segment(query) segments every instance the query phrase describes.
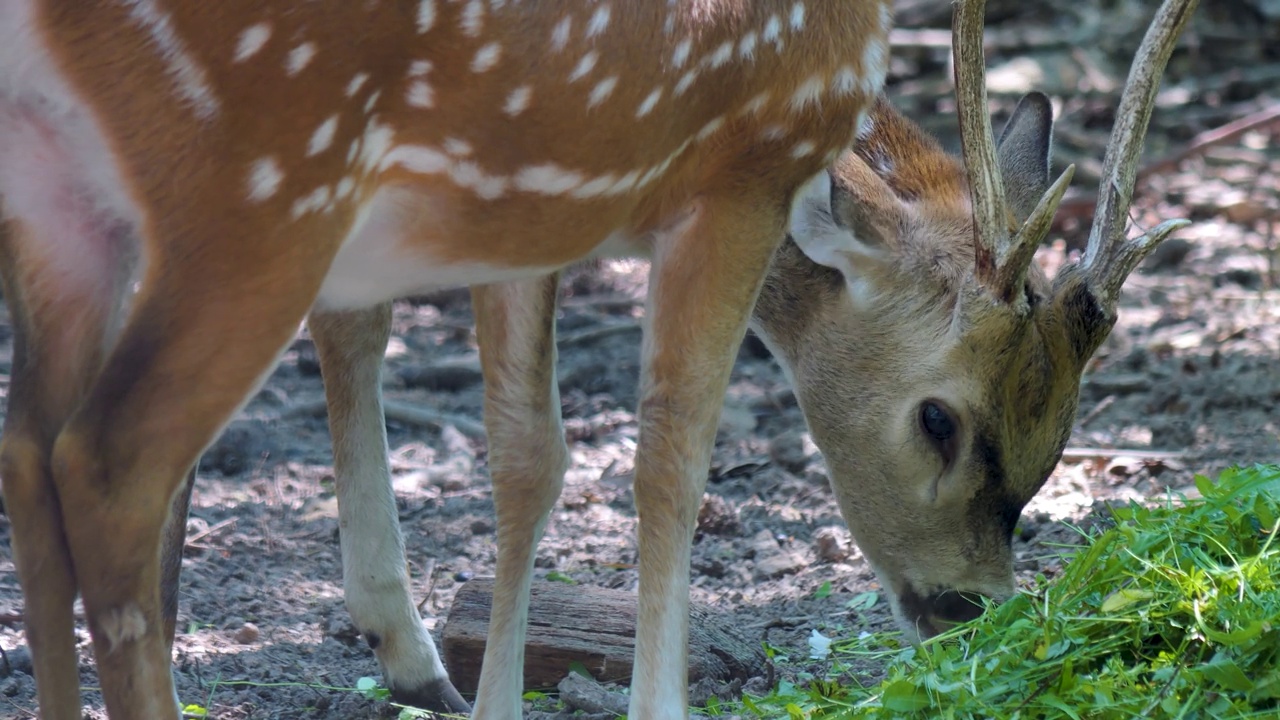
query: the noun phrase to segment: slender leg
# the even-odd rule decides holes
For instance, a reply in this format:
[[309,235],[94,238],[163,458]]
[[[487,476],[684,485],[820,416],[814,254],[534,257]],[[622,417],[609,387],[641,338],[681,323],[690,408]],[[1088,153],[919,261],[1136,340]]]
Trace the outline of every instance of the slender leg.
[[[59,498],[50,473],[49,459],[57,432],[87,391],[116,323],[125,269],[113,237],[67,214],[56,227],[37,227],[13,220],[0,230],[0,272],[15,334],[10,390],[0,449],[0,478],[12,527],[12,550],[25,600],[25,629],[31,651],[41,713],[44,720],[79,720],[81,713],[78,666],[72,606],[77,591],[71,557],[66,543]],[[77,269],[67,253],[58,252],[82,240]]]
[[485,383],[484,418],[489,439],[489,460],[497,519],[497,571],[489,629],[474,717],[485,720],[516,720],[520,719],[525,637],[535,552],[550,512],[561,491],[569,460],[561,422],[559,393],[555,375],[554,315],[559,277],[558,273],[541,279],[474,287],[473,304]]
[[[198,456],[268,374],[311,305],[331,257],[318,249],[306,255],[277,252],[270,245],[191,237],[195,247],[217,247],[238,262],[212,262],[198,254],[164,256],[167,245],[155,246],[150,269],[127,325],[86,399],[62,430],[53,448],[52,473],[62,504],[64,526],[95,647],[102,690],[112,720],[171,719],[177,717],[160,596],[162,534],[172,506]],[[160,237],[180,237],[171,229]]]
[[687,650],[689,563],[691,543],[715,437],[716,428],[735,355],[774,248],[784,233],[784,213],[769,211],[770,202],[749,205],[750,198],[733,197],[703,196],[693,205],[687,218],[656,241],[647,305],[648,331],[644,342],[635,489],[639,526],[639,607],[636,652],[629,717],[656,720],[687,718]]
[[[164,637],[173,669],[173,649],[176,633],[180,588],[181,567],[185,544],[186,526],[197,468],[193,467],[188,473],[184,483],[175,496],[163,532],[161,544],[161,589],[162,617]],[[180,709],[184,706],[176,691],[176,677],[174,684],[175,691],[174,703]]]
[[465,713],[471,709],[449,681],[437,650],[412,601],[397,508],[392,489],[381,388],[383,358],[390,333],[391,305],[350,312],[313,312],[308,323],[316,343],[325,384],[337,482],[346,605],[353,620],[375,652],[395,701],[435,711]]

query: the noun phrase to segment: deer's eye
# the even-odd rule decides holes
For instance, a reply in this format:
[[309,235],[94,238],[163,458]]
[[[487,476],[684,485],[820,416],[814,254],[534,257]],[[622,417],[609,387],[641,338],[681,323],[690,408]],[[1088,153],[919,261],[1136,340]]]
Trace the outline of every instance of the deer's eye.
[[957,432],[957,422],[951,413],[939,403],[934,401],[926,401],[920,405],[919,416],[919,423],[922,431],[942,456],[949,464],[955,455],[954,448]]

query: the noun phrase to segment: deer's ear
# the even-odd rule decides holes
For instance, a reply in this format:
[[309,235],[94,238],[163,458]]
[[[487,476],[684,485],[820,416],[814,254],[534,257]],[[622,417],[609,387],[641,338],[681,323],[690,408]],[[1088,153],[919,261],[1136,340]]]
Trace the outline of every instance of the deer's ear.
[[1049,178],[1053,119],[1051,103],[1047,96],[1039,92],[1032,92],[1022,98],[999,136],[997,154],[1010,207],[1019,222],[1024,222],[1049,187]]
[[841,271],[847,277],[857,276],[859,263],[885,259],[899,236],[906,212],[905,206],[885,181],[861,160],[851,153],[847,153],[827,172],[822,174],[801,190],[794,205],[791,220],[791,234],[794,241],[811,260]]

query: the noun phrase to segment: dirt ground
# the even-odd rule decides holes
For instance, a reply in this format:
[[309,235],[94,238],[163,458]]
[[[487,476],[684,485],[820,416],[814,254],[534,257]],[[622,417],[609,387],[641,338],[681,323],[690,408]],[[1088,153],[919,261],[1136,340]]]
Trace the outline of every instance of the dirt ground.
[[[1280,434],[1274,409],[1280,397],[1280,296],[1275,269],[1275,235],[1280,214],[1280,128],[1273,124],[1197,153],[1143,184],[1132,217],[1142,228],[1178,215],[1195,221],[1136,272],[1126,286],[1118,324],[1085,378],[1075,435],[1059,469],[1024,513],[1014,545],[1021,578],[1055,571],[1057,550],[1099,503],[1147,499],[1192,485],[1193,473],[1280,459]],[[176,663],[182,701],[206,706],[219,720],[383,718],[394,711],[345,689],[378,672],[372,653],[357,635],[344,609],[330,450],[315,348],[303,332],[269,381],[202,460],[188,530]],[[850,600],[879,587],[845,529],[785,378],[759,342],[748,337],[735,369],[707,491],[714,509],[694,545],[693,598],[735,615],[735,625],[785,651],[794,661],[784,672],[821,669],[803,660],[813,628],[835,637],[892,626],[883,597],[868,609]],[[493,573],[493,511],[483,443],[469,428],[480,422],[481,389],[467,293],[452,291],[397,304],[384,384],[387,399],[459,420],[444,424],[389,420],[392,463],[416,598],[437,637],[457,589],[469,578]],[[559,320],[563,408],[574,464],[537,556],[537,576],[556,572],[579,583],[634,590],[637,584],[634,506],[629,482],[635,443],[639,326],[646,266],[636,261],[614,261],[568,273]],[[1280,73],[1232,80],[1232,53],[1252,54],[1255,67],[1276,67],[1277,29],[1258,29],[1246,19],[1227,58],[1176,55],[1148,157],[1177,152],[1196,134],[1280,101]],[[0,662],[0,718],[35,718],[35,697],[21,620],[23,605],[8,548],[8,520],[0,515],[0,643],[10,663]],[[944,92],[947,51],[917,41],[895,49],[891,96],[954,145],[954,121]],[[1097,89],[1062,104],[1058,164],[1102,158],[1095,145],[1105,136],[1115,97]],[[1057,69],[1056,55],[1010,42],[990,60],[1014,89],[992,95],[1006,113],[1025,74],[1014,60],[1028,54]],[[993,24],[1008,37],[1026,37],[1055,28],[1044,11],[1007,11]],[[1069,222],[1040,260],[1053,269],[1085,234]],[[942,27],[925,2],[901,2],[899,17],[905,28]],[[1122,58],[1138,44],[1132,29],[1119,29],[1098,51]],[[1207,44],[1229,22],[1202,8],[1193,36]],[[0,367],[6,388],[12,341],[7,316],[0,316]],[[84,687],[96,685],[86,630],[80,628]],[[98,693],[85,690],[86,717],[105,718]],[[1263,12],[1247,2],[1229,2],[1227,12]],[[1082,162],[1082,188],[1072,198],[1088,194],[1088,162]],[[830,595],[814,596],[828,582]]]

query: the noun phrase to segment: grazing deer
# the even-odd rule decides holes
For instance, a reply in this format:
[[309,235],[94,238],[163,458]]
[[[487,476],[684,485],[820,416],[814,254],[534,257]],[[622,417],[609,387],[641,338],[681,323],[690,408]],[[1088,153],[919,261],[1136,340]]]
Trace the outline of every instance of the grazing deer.
[[[475,717],[519,718],[524,631],[534,550],[567,465],[554,372],[553,312],[558,269],[590,255],[642,254],[651,258],[634,494],[640,518],[640,612],[630,717],[686,718],[685,657],[689,547],[730,365],[758,295],[754,321],[792,379],[852,530],[886,585],[903,626],[926,635],[975,612],[969,596],[1011,592],[1010,534],[1017,515],[1056,463],[1070,428],[1083,364],[1109,331],[1125,275],[1175,224],[1127,242],[1123,223],[1156,82],[1194,0],[1166,0],[1126,91],[1088,254],[1049,285],[1030,262],[1070,174],[1048,185],[1049,107],[1041,95],[1024,100],[994,150],[982,87],[981,0],[958,11],[958,86],[968,172],[876,98],[886,69],[888,2],[637,0],[560,7],[508,0],[319,3],[181,2],[174,0],[11,0],[0,9],[0,190],[9,227],[0,244],[4,289],[16,325],[13,381],[0,458],[43,716],[46,720],[80,717],[71,600],[82,593],[111,718],[175,718],[168,654],[173,624],[161,600],[162,536],[177,538],[170,506],[185,507],[183,476],[266,374],[309,313],[330,400],[347,604],[399,697],[441,710],[465,711],[410,603],[388,472],[378,379],[391,299],[431,287],[471,284],[486,387],[485,413],[498,522],[498,582]],[[1002,175],[1018,183],[1006,199]]]

